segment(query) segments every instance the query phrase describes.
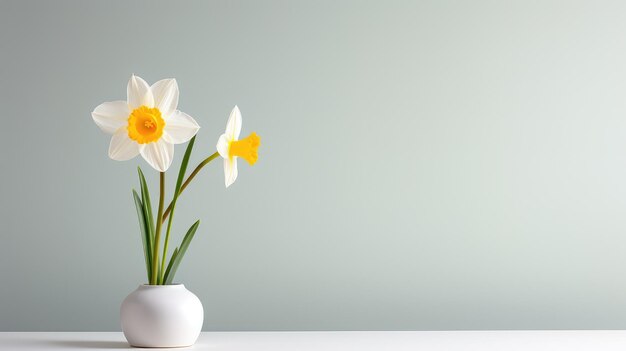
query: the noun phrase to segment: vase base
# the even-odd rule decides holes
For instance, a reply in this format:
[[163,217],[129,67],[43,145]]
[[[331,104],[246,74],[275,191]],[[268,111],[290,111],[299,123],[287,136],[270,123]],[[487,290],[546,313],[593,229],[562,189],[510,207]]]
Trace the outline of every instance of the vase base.
[[138,345],[134,345],[129,343],[130,346],[134,348],[154,349],[167,348],[177,349],[178,348],[187,348],[193,346],[194,344],[178,346],[152,346]]

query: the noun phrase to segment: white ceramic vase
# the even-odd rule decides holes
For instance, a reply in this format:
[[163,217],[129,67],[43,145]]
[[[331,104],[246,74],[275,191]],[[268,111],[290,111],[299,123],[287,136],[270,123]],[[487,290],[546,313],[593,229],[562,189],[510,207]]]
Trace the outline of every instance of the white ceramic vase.
[[191,346],[195,343],[201,331],[204,314],[203,307],[197,296],[185,288],[184,284],[174,285],[141,285],[124,300],[121,306],[121,325],[124,334],[131,346],[140,347],[162,348]]

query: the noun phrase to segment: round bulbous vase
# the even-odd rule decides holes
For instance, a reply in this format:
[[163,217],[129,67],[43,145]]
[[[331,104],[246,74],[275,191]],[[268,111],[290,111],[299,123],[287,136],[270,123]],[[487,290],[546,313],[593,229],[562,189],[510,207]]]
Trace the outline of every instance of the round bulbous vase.
[[139,347],[164,348],[191,346],[195,343],[201,331],[204,314],[203,307],[197,296],[185,288],[184,284],[174,285],[141,285],[123,300],[120,311],[122,331],[131,346]]

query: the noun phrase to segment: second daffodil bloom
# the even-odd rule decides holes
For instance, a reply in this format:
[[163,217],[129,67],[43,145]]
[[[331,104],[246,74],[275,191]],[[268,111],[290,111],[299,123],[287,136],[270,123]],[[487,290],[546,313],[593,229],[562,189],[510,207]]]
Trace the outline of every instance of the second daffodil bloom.
[[130,78],[127,88],[127,101],[120,101],[106,102],[98,106],[92,113],[92,118],[102,131],[113,135],[109,147],[109,157],[115,160],[122,161],[131,159],[140,154],[156,171],[165,172],[172,163],[174,151],[174,144],[179,144],[187,142],[196,134],[200,127],[193,118],[177,109],[179,97],[179,89],[175,79],[163,79],[150,86],[140,77],[134,75]]
[[247,161],[250,165],[254,165],[258,158],[258,148],[260,145],[260,137],[254,132],[244,139],[239,140],[242,124],[242,117],[239,109],[236,105],[231,112],[227,124],[225,133],[220,136],[217,145],[218,152],[224,159],[225,185],[228,187],[233,184],[236,179],[238,174],[237,163],[237,158],[241,157]]

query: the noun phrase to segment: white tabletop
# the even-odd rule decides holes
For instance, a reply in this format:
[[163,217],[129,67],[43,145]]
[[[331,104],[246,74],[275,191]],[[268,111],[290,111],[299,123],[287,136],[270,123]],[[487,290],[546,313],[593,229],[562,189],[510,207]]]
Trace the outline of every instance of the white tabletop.
[[[351,350],[367,351],[372,350],[438,350],[453,351],[458,350],[503,351],[530,350],[534,351],[551,350],[566,350],[570,351],[587,350],[601,351],[614,350],[626,351],[626,331],[419,331],[415,332],[203,332],[195,346],[188,349],[199,350],[226,351],[303,351],[314,350],[318,351]],[[48,333],[34,332],[2,332],[0,336],[0,350],[93,350],[131,349],[120,332],[52,332]]]

